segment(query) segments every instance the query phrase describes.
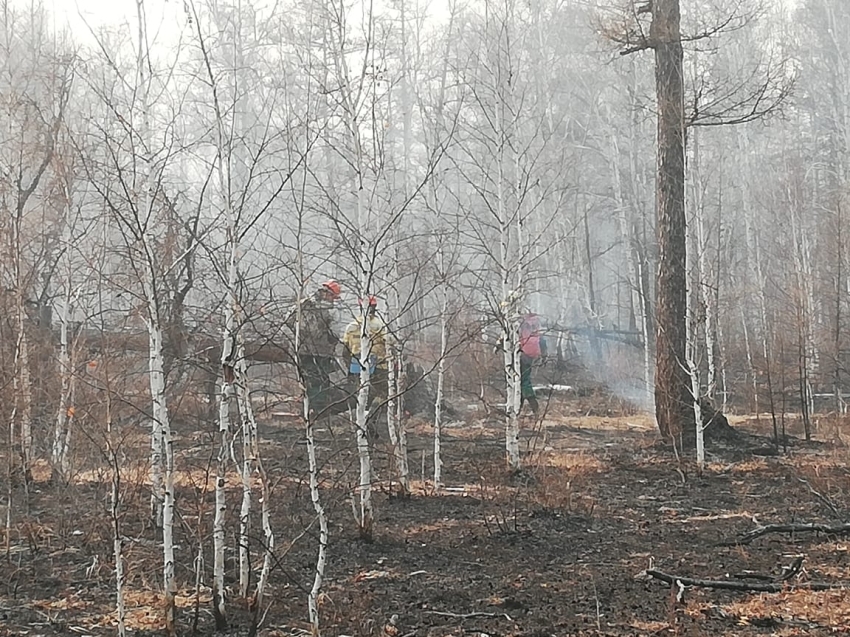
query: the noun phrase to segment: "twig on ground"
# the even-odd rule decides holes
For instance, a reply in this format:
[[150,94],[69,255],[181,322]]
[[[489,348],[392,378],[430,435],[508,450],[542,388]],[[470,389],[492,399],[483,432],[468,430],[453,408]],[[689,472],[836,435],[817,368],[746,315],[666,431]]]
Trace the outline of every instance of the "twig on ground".
[[783,574],[776,579],[777,582],[784,582],[788,581],[800,573],[802,569],[802,565],[804,560],[804,556],[800,555],[797,556],[789,567],[783,567]]
[[801,572],[804,556],[800,555],[795,557],[791,565],[783,568],[781,576],[775,576],[757,573],[753,571],[745,571],[729,576],[734,580],[757,580],[767,582],[784,582],[789,580],[797,575]]
[[506,613],[473,612],[467,613],[457,613],[442,611],[429,610],[425,613],[456,619],[460,619],[462,620],[474,618],[482,618],[480,617],[488,618],[503,617],[509,621],[513,621],[511,617]]
[[802,478],[798,478],[798,481],[805,484],[811,494],[813,495],[831,511],[835,518],[843,521],[845,518],[839,511],[834,502],[827,496],[815,490],[807,480]]
[[750,571],[743,571],[730,576],[736,580],[745,580],[752,579],[750,580],[769,581],[774,581],[774,577]]
[[814,532],[822,533],[826,535],[845,535],[850,534],[850,524],[830,525],[818,523],[806,523],[802,524],[774,524],[761,526],[747,533],[743,534],[738,538],[727,543],[733,545],[747,544],[758,538],[771,533],[791,533]]

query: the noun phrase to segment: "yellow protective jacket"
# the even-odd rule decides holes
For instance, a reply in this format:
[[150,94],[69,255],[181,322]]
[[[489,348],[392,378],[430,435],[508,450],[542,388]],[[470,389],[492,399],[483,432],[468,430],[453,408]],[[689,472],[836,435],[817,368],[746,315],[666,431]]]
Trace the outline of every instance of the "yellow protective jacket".
[[[386,326],[380,318],[372,316],[367,318],[367,328],[371,346],[368,354],[376,356],[378,366],[385,367],[386,355]],[[347,325],[343,338],[343,344],[353,357],[360,357],[361,351],[361,342],[360,335],[361,331],[362,317],[358,316]]]

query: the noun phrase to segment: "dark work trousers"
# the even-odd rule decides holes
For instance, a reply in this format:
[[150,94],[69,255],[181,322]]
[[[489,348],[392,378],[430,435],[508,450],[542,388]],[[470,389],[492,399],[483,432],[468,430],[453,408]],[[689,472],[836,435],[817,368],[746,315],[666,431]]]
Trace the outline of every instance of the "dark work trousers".
[[331,386],[330,375],[334,367],[334,359],[328,356],[310,355],[302,355],[300,360],[302,369],[301,370],[311,410],[318,413],[326,409],[329,403]]
[[527,401],[533,413],[538,413],[539,405],[533,386],[532,379],[532,372],[533,364],[535,359],[523,353],[520,358],[520,381],[521,395],[520,410],[525,402]]

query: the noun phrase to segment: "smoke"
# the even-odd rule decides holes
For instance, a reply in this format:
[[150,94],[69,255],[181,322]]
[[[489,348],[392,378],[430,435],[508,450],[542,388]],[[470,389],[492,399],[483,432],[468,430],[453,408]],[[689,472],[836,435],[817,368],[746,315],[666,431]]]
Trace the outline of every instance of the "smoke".
[[[613,395],[640,410],[649,413],[654,413],[654,394],[645,381],[643,350],[635,344],[620,342],[612,337],[621,335],[611,334],[612,338],[594,337],[589,331],[573,335],[574,348],[573,353],[579,365],[575,366],[588,376],[588,380],[601,384]],[[580,384],[580,379],[576,379],[573,384]]]

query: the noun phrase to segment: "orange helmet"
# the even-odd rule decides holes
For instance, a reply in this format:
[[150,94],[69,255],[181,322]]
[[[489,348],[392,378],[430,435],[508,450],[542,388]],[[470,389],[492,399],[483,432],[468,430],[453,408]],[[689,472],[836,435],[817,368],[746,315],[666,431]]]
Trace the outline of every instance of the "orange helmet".
[[341,292],[341,286],[337,281],[333,280],[328,280],[322,284],[322,287],[330,291],[334,298],[339,296]]
[[[376,296],[372,295],[371,294],[368,298],[368,306],[373,307],[377,307],[378,303],[378,300]],[[358,304],[362,307],[364,304],[364,298],[363,300],[362,298],[358,300]]]

